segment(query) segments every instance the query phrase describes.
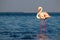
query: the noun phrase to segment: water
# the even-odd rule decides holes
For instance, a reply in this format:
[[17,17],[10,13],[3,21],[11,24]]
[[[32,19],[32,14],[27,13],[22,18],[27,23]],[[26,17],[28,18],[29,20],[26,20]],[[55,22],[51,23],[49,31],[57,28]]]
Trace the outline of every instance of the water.
[[[27,13],[29,14],[25,13],[20,12],[22,13],[11,13],[11,11],[8,15],[8,13],[2,13],[4,14],[0,13],[0,40],[39,40],[36,38],[39,38],[40,32],[40,19],[39,21],[36,17],[36,13]],[[60,40],[60,14],[58,13],[50,13],[50,14],[52,17],[46,20],[46,29],[47,27],[46,36],[47,38],[45,39],[52,40]],[[41,38],[40,40],[42,40]]]

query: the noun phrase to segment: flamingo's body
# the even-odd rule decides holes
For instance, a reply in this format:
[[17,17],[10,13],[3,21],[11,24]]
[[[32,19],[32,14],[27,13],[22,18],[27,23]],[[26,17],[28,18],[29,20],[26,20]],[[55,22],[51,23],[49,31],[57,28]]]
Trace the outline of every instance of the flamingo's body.
[[43,19],[50,18],[50,17],[47,12],[43,12],[42,9],[42,7],[38,7],[38,11],[37,18],[39,19]]

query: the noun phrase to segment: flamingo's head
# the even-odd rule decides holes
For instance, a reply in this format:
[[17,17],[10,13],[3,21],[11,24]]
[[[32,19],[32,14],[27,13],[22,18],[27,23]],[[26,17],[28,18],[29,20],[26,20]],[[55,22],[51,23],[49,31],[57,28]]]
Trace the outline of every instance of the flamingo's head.
[[37,12],[42,12],[42,8],[43,9],[40,5],[37,10],[39,11]]

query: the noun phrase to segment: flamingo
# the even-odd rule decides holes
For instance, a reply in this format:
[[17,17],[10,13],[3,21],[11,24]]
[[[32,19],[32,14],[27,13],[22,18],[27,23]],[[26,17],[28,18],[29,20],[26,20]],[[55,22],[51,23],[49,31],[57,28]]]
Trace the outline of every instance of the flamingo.
[[43,9],[40,5],[37,10],[38,10],[37,16],[36,14],[37,19],[42,19],[43,20],[43,24],[45,25],[41,26],[40,28],[40,32],[42,33],[42,35],[40,34],[40,40],[45,40],[46,39],[46,35],[45,37],[42,32],[43,26],[44,26],[44,30],[46,33],[46,23],[45,19],[52,17],[46,12],[41,10],[43,10]]
[[[44,26],[43,24],[44,27],[44,31],[46,31],[46,24],[45,19],[52,17],[46,12],[42,11],[43,9],[40,5],[38,8],[38,12],[36,17],[38,18],[36,19],[42,19],[43,21]],[[43,28],[41,23],[40,31],[42,34],[42,30]]]

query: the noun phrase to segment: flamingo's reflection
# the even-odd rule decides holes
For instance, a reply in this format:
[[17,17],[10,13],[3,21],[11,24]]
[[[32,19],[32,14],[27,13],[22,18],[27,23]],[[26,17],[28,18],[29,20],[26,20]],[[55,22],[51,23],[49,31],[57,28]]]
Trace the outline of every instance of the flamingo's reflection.
[[49,40],[47,35],[43,34],[41,34],[37,36],[37,40]]

